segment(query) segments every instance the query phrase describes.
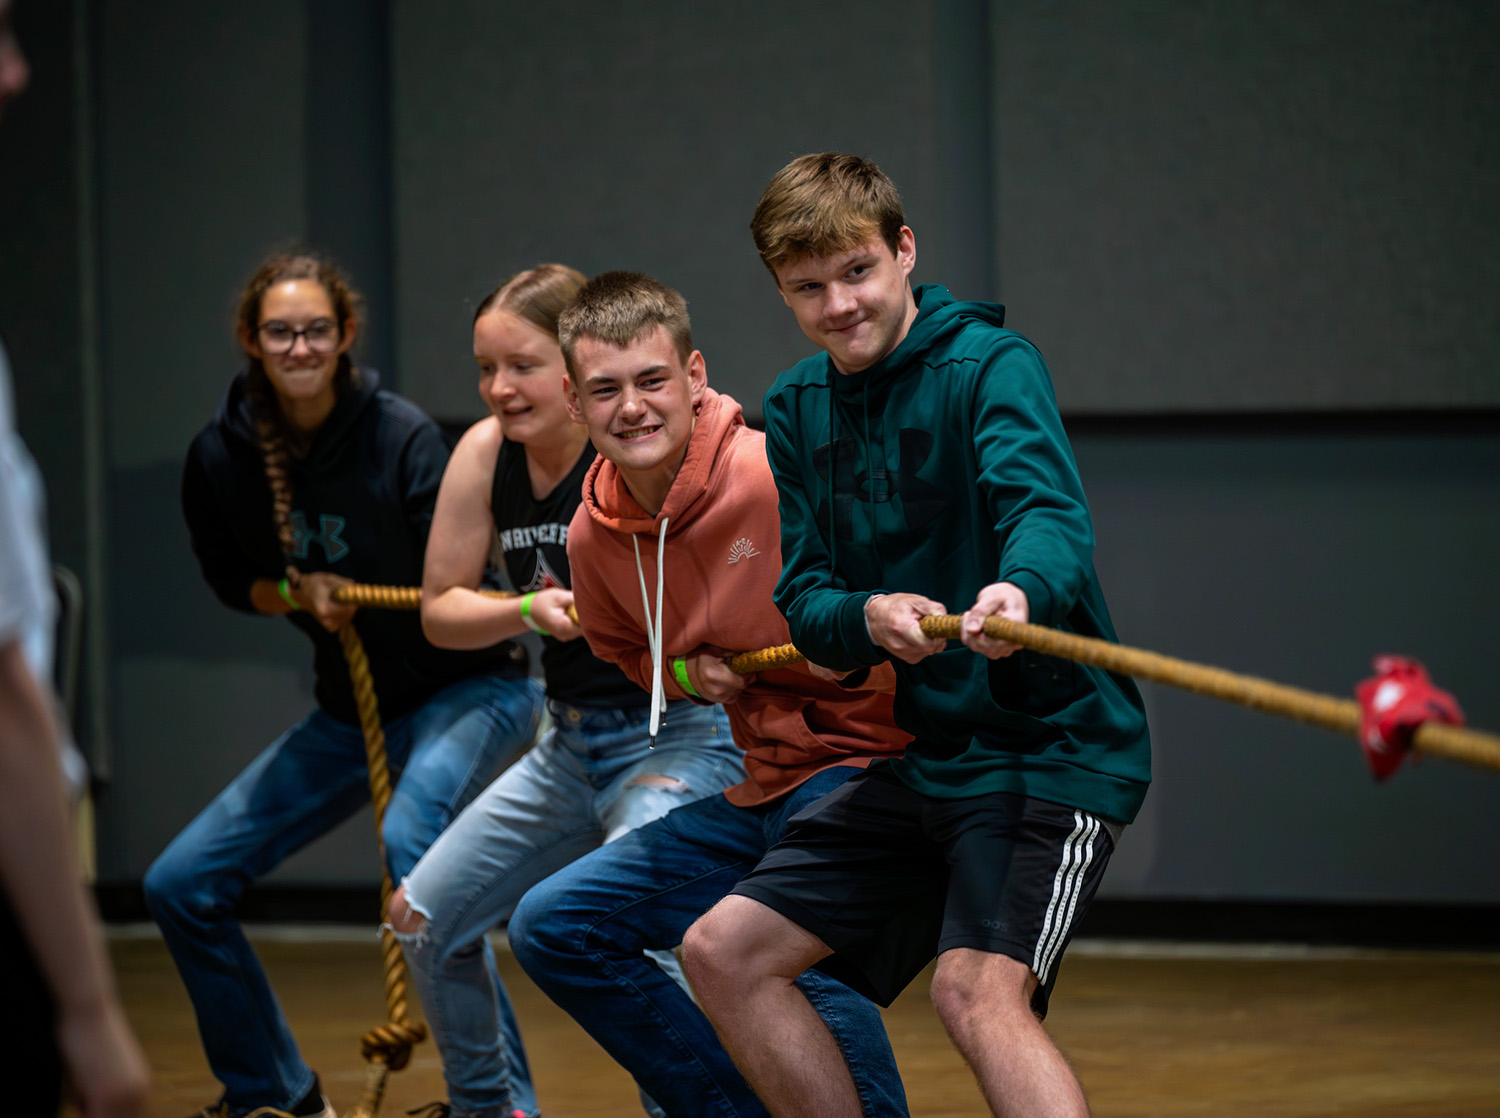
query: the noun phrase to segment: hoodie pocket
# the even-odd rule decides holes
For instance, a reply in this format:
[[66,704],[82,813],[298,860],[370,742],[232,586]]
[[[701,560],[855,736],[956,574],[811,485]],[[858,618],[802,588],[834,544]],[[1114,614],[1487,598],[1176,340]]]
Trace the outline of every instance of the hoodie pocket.
[[[759,743],[756,751],[759,760],[781,768],[797,768],[821,757],[838,753],[838,749],[825,742],[810,725],[807,715],[815,700],[806,696],[778,690],[756,690],[752,683],[757,711],[754,717],[745,720],[749,729]],[[737,712],[732,705],[728,709],[732,719]]]
[[1078,666],[1071,661],[1022,649],[1008,657],[990,662],[988,669],[989,685],[992,699],[1002,709],[1039,718],[1046,718],[1061,712],[1073,704],[1078,694]]

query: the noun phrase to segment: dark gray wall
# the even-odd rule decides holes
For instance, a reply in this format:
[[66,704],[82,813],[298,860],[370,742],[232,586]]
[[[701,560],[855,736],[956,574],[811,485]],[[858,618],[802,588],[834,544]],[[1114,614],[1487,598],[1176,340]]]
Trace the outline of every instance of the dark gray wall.
[[[1097,526],[1097,566],[1123,643],[1348,698],[1379,652],[1416,656],[1460,699],[1473,726],[1500,728],[1500,695],[1487,645],[1500,616],[1494,576],[1500,537],[1500,433],[1343,431],[1282,431],[1206,425],[1204,433],[1144,431],[1074,435],[1073,442]],[[1103,886],[1107,896],[1443,901],[1500,900],[1500,868],[1482,852],[1500,849],[1500,773],[1429,759],[1376,785],[1354,740],[1164,687],[1143,685],[1152,730],[1154,785]]]
[[1493,153],[1500,130],[1500,9],[1493,4],[1347,0],[1242,4],[1005,0],[994,5],[1001,291],[1016,327],[1040,340],[1056,370],[1064,409],[1116,412],[1239,409],[1426,407],[1500,404],[1500,319],[1493,302],[1500,285],[1500,164]]
[[[739,398],[753,416],[774,372],[796,360],[805,345],[749,244],[747,222],[767,175],[801,151],[847,146],[878,153],[929,226],[941,211],[933,131],[934,75],[932,5],[850,0],[797,7],[797,35],[763,3],[517,6],[458,0],[436,5],[398,0],[393,6],[394,99],[399,359],[407,392],[435,413],[473,415],[477,402],[468,324],[477,300],[513,272],[550,259],[592,273],[620,267],[652,273],[685,294],[712,382]],[[856,74],[835,76],[819,45],[835,40],[859,61]]]
[[[1500,624],[1490,573],[1500,549],[1500,430],[1492,421],[1416,426],[1388,416],[1312,426],[1291,417],[1304,408],[1470,407],[1496,404],[1496,89],[1490,8],[1463,4],[1233,8],[979,3],[682,6],[626,15],[603,3],[533,11],[469,2],[372,6],[275,0],[252,15],[171,0],[143,12],[114,0],[20,1],[19,22],[36,33],[37,86],[0,122],[0,323],[16,361],[23,427],[50,477],[58,554],[94,570],[100,711],[86,743],[113,764],[100,804],[101,875],[129,882],[218,787],[311,704],[305,644],[285,624],[229,614],[200,583],[175,503],[182,452],[212,412],[236,361],[227,324],[235,292],[266,246],[306,234],[332,245],[371,294],[370,352],[403,389],[441,416],[477,415],[467,325],[474,300],[513,271],[545,259],[654,271],[687,294],[713,379],[749,404],[806,346],[756,258],[744,226],[765,179],[792,154],[819,147],[860,150],[882,161],[905,190],[919,243],[918,279],[947,280],[960,296],[1001,296],[1048,357],[1066,408],[1126,417],[1112,427],[1079,426],[1074,442],[1099,529],[1098,564],[1125,642],[1344,695],[1381,650],[1422,656],[1478,724],[1500,728],[1500,708],[1481,638]],[[1148,687],[1158,781],[1105,886],[1118,896],[1500,901],[1500,874],[1478,853],[1500,846],[1500,775],[1432,761],[1374,787],[1350,741],[1175,692]],[[368,815],[289,864],[282,880],[368,883],[376,870]],[[1157,424],[1135,412],[1285,411],[1287,422]],[[104,516],[90,526],[90,454]]]

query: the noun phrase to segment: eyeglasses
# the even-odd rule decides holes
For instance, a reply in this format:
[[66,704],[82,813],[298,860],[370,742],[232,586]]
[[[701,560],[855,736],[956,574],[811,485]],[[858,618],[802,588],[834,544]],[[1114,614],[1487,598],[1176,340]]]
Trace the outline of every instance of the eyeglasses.
[[260,325],[258,329],[262,347],[266,352],[277,355],[289,353],[294,348],[299,337],[304,339],[308,350],[316,354],[328,354],[334,352],[340,340],[340,331],[337,323],[330,319],[320,317],[301,329],[296,329],[287,323],[273,320]]

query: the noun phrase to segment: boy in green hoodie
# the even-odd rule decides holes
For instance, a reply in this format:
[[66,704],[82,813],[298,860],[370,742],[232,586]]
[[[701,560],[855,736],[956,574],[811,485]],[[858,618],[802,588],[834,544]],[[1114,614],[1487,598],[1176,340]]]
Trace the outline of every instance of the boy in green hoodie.
[[[983,619],[993,614],[1108,639],[1116,638],[1092,563],[1092,524],[1045,365],[1029,341],[1002,328],[1003,307],[955,301],[940,285],[910,286],[916,246],[893,183],[874,165],[851,155],[821,154],[796,159],[771,180],[751,223],[758,250],[805,334],[824,350],[781,375],[765,399],[767,450],[780,495],[784,568],[774,595],[799,649],[825,668],[852,670],[889,660],[897,672],[896,720],[915,738],[904,758],[877,763],[795,818],[784,841],[690,932],[683,946],[688,973],[727,1050],[774,1114],[856,1115],[858,1109],[832,1039],[792,980],[814,964],[886,1005],[937,955],[932,994],[938,1013],[997,1115],[1083,1115],[1088,1109],[1076,1077],[1041,1026],[1062,951],[1092,898],[1123,825],[1135,818],[1149,782],[1149,745],[1142,700],[1130,679],[1027,651],[983,635]],[[963,608],[962,648],[921,634],[920,618],[948,612],[947,603]]]

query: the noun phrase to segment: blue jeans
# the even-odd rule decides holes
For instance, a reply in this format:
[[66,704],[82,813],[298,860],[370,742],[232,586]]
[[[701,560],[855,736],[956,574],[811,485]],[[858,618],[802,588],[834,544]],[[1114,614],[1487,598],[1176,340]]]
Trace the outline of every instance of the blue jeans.
[[[690,924],[722,898],[784,833],[787,819],[842,783],[858,769],[842,766],[823,770],[788,795],[765,805],[738,809],[720,795],[685,807],[574,863],[530,891],[511,917],[510,937],[515,956],[539,987],[577,1020],[672,1118],[767,1114],[725,1052],[706,1017],[686,993],[643,960],[642,952],[677,945]],[[816,970],[809,970],[796,982],[833,1033],[852,1075],[866,1116],[906,1115],[904,1091],[879,1011],[870,1001]]]
[[[645,711],[551,705],[555,726],[530,753],[481,793],[431,848],[405,880],[407,905],[427,921],[419,932],[401,936],[412,977],[442,1061],[454,1113],[479,1118],[536,1110],[535,1094],[511,1004],[500,985],[484,934],[507,918],[525,891],[581,856],[678,807],[713,794],[744,778],[742,754],[733,743],[722,707],[670,702],[655,749],[650,748]],[[658,963],[642,960],[659,974]]]
[[[266,749],[173,840],[145,874],[145,896],[193,1002],[206,1055],[231,1107],[290,1107],[311,1089],[315,1075],[305,1064],[266,977],[232,910],[247,886],[309,842],[332,829],[370,800],[362,730],[315,710]],[[387,756],[395,784],[382,826],[387,865],[393,881],[400,878],[463,807],[533,740],[541,715],[542,689],[533,679],[477,676],[451,684],[415,711],[384,724]]]

